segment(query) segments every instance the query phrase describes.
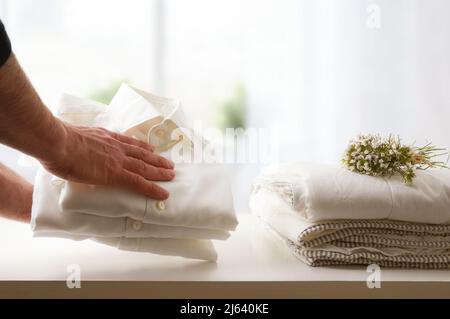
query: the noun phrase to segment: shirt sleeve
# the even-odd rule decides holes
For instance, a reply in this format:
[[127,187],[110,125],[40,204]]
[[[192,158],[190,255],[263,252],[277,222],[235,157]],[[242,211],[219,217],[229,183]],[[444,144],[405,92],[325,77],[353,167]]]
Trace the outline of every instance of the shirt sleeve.
[[0,66],[4,66],[3,65],[7,60],[11,54],[11,45],[10,40],[7,34],[4,26],[1,20],[0,21]]

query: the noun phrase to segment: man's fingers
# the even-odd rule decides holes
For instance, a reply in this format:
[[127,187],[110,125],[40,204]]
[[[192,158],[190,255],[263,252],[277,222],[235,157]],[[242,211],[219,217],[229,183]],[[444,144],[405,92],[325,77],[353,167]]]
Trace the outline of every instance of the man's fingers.
[[153,199],[160,200],[164,200],[168,198],[170,194],[166,190],[159,186],[154,183],[147,180],[143,177],[130,171],[124,170],[122,174],[122,179],[121,184],[133,191],[144,195]]
[[125,151],[126,155],[145,162],[151,165],[155,166],[169,169],[173,169],[175,164],[171,161],[165,158],[153,153],[149,152],[138,147],[132,145],[128,145],[124,144]]
[[175,175],[174,170],[170,169],[163,168],[150,165],[141,160],[136,159],[129,156],[124,163],[123,167],[127,170],[142,176],[148,180],[161,181],[169,181],[173,179]]
[[123,143],[129,144],[140,147],[144,149],[148,150],[152,152],[154,151],[154,146],[150,144],[131,137],[130,137],[120,134],[113,132],[111,132],[111,136],[119,141]]

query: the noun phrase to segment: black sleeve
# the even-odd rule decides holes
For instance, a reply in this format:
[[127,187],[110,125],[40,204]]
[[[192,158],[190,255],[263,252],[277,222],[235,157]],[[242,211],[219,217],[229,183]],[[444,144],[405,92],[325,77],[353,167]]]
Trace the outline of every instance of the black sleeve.
[[8,36],[4,27],[3,23],[0,21],[0,66],[2,66],[6,61],[9,57],[11,53],[11,44]]

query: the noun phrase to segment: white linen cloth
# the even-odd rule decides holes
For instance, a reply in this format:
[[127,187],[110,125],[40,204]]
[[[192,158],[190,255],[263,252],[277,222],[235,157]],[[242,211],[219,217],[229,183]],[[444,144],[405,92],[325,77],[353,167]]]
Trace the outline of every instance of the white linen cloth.
[[419,223],[442,224],[450,223],[450,170],[440,169],[433,169],[418,171],[413,185],[405,185],[401,179],[395,176],[389,179],[358,174],[341,167],[321,164],[299,163],[291,163],[271,166],[265,169],[254,183],[254,187],[270,188],[284,193],[283,198],[289,202],[290,207],[296,214],[309,221],[316,221],[338,219],[385,219]]
[[413,186],[404,185],[399,179],[387,180],[360,175],[337,167],[299,163],[293,163],[269,167],[256,179],[250,199],[250,206],[252,210],[271,231],[284,241],[297,257],[307,264],[313,266],[364,264],[376,263],[381,266],[388,267],[442,269],[450,268],[450,223],[446,222],[450,213],[450,206],[444,207],[448,200],[448,171],[442,170],[420,171]]
[[[91,238],[106,244],[117,246],[121,249],[152,252],[200,259],[215,260],[217,256],[213,246],[209,239],[225,239],[229,237],[229,231],[234,230],[237,225],[227,173],[222,166],[213,164],[194,164],[182,163],[175,166],[176,179],[169,182],[156,182],[170,192],[170,198],[164,201],[156,201],[128,191],[99,186],[87,185],[66,181],[51,175],[41,168],[36,179],[33,197],[32,226],[35,236],[50,236],[70,238],[77,240]],[[185,118],[177,101],[155,96],[128,86],[122,85],[109,106],[67,95],[61,98],[57,115],[65,121],[73,124],[91,126],[101,126],[154,144],[161,155],[171,158],[174,145],[193,150],[193,139],[197,137],[187,129]]]

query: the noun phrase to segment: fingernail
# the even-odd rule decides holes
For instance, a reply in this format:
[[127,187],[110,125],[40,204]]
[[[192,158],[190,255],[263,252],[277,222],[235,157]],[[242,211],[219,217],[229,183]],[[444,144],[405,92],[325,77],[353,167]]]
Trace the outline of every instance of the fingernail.
[[169,164],[170,168],[174,168],[174,162],[170,160],[167,160]]

